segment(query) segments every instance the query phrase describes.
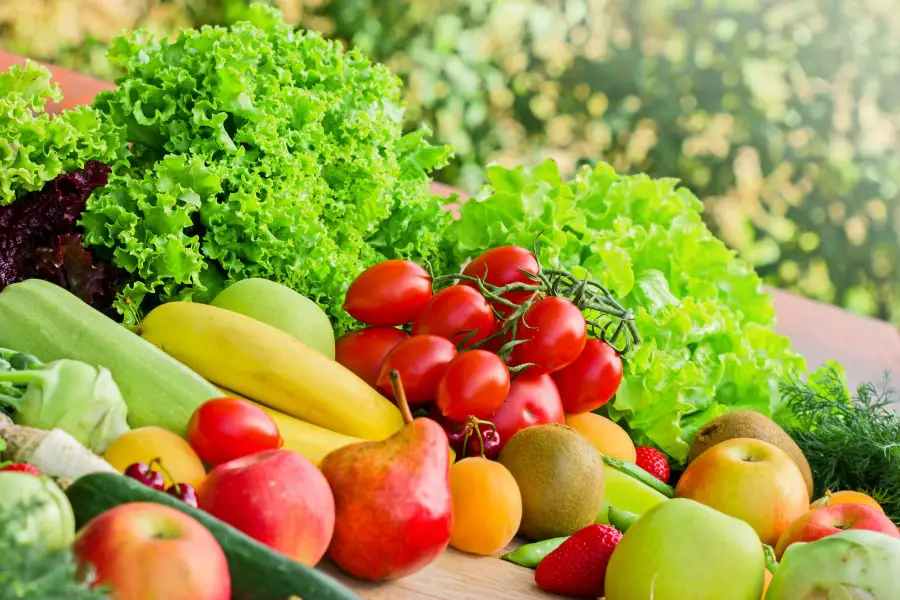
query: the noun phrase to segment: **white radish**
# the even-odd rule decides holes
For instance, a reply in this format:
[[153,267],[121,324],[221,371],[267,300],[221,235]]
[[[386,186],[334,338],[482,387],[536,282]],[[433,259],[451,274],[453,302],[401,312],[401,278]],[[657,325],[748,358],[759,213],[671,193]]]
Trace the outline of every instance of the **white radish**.
[[26,462],[32,464],[46,475],[64,480],[73,481],[85,475],[96,472],[118,472],[109,463],[89,450],[68,433],[60,429],[44,430],[16,425],[6,415],[0,415],[0,437],[7,443],[3,452],[5,459],[15,462]]

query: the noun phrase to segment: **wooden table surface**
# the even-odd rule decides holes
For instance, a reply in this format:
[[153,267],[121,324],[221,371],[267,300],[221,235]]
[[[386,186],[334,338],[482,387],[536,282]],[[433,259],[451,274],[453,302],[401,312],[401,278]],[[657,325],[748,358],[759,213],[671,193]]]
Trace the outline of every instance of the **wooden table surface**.
[[[851,384],[855,385],[867,381],[880,381],[885,370],[900,372],[900,338],[896,329],[887,323],[850,314],[838,308],[809,300],[778,290],[773,290],[778,320],[777,330],[791,338],[797,350],[807,357],[812,368],[829,359],[837,360],[846,367]],[[346,583],[364,598],[372,600],[482,600],[487,597],[508,600],[557,597],[542,592],[533,584],[533,571],[493,558],[471,556],[450,549],[436,561],[415,575],[389,585],[360,583],[342,574],[334,567],[326,564],[320,567]],[[63,69],[53,68],[54,75],[65,93],[65,101],[48,109],[55,110],[89,102],[101,90],[110,88],[112,84],[95,80]],[[25,60],[21,57],[0,51],[0,71]],[[435,183],[433,189],[448,197],[455,190]]]

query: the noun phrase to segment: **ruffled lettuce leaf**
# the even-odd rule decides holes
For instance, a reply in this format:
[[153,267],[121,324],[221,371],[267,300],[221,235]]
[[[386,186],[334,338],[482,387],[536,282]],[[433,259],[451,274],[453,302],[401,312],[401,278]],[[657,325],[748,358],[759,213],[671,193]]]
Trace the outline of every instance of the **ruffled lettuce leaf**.
[[228,281],[260,276],[288,285],[322,305],[340,333],[353,323],[341,307],[346,288],[359,272],[383,258],[406,257],[420,259],[434,255],[449,217],[441,208],[441,199],[428,191],[428,172],[445,164],[451,150],[428,144],[426,130],[402,133],[401,82],[382,65],[372,63],[356,50],[346,51],[315,33],[292,30],[277,11],[257,4],[249,10],[249,20],[228,28],[214,27],[182,31],[175,40],[158,40],[141,31],[111,44],[109,59],[123,72],[116,89],[99,95],[94,107],[126,132],[134,150],[127,167],[116,172],[105,189],[92,196],[82,220],[87,244],[104,249],[131,277],[116,305],[130,323],[156,302],[174,300],[208,301]]
[[0,73],[0,206],[6,206],[29,192],[36,192],[61,175],[82,168],[90,159],[114,166],[125,153],[125,142],[121,131],[90,107],[81,106],[52,117],[43,111],[47,101],[58,102],[63,97],[57,84],[52,83],[49,70],[35,62],[26,61],[25,65],[13,65],[5,72]]
[[702,203],[674,180],[618,175],[607,163],[582,169],[573,181],[563,181],[553,160],[531,168],[489,168],[489,183],[477,196],[461,207],[461,218],[450,227],[444,247],[450,262],[457,265],[486,249],[509,244],[531,247],[540,232],[540,258],[544,263],[584,269],[614,292],[634,313],[644,344],[626,360],[626,376],[613,402],[605,408],[611,418],[625,421],[639,442],[655,444],[677,460],[684,461],[692,435],[706,422],[728,411],[742,407],[773,416],[784,408],[777,381],[788,371],[805,369],[805,361],[790,348],[789,340],[773,331],[774,313],[772,302],[753,269],[741,260],[708,230],[701,218]]

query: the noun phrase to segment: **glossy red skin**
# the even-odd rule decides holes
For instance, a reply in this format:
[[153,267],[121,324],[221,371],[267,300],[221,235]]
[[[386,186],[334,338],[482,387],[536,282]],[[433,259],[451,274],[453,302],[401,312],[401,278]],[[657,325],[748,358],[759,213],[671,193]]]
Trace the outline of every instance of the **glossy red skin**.
[[336,450],[326,456],[320,467],[334,492],[337,517],[329,555],[340,568],[356,578],[373,581],[398,579],[419,571],[441,555],[449,543],[452,526],[452,507],[449,484],[449,448],[444,430],[432,419],[418,418],[385,441],[353,444]]
[[372,387],[377,387],[377,382],[385,356],[396,346],[410,337],[408,333],[402,330],[391,327],[370,327],[349,332],[337,340],[335,346],[335,360],[355,374]]
[[500,450],[518,431],[531,426],[552,423],[564,424],[564,412],[558,391],[550,375],[528,370],[513,379],[506,399],[489,420],[496,426],[500,439]]
[[432,282],[430,277],[422,267],[408,260],[389,260],[376,264],[362,272],[349,286],[343,307],[349,314],[358,320],[369,325],[390,327],[407,324],[413,321],[432,297]]
[[560,297],[546,297],[530,307],[524,317],[524,323],[519,325],[515,338],[524,342],[514,347],[510,356],[510,365],[515,366],[533,362],[543,371],[550,373],[560,370],[575,361],[581,353],[585,345],[587,337],[587,327],[585,319],[578,309],[570,300]]
[[448,365],[457,355],[456,347],[447,339],[432,335],[422,335],[412,337],[398,345],[388,353],[383,362],[377,383],[377,388],[390,399],[394,399],[389,373],[393,369],[398,370],[409,405],[417,405],[427,403],[435,398],[439,383]]
[[308,566],[314,566],[324,555],[331,540],[335,521],[335,504],[331,489],[321,472],[308,460],[297,453],[285,450],[272,450],[259,453],[220,465],[212,470],[204,481],[199,491],[199,507],[269,547]]
[[439,291],[431,299],[413,323],[411,331],[413,336],[425,334],[437,335],[448,339],[458,346],[467,338],[464,348],[474,345],[487,337],[494,331],[496,319],[488,303],[482,295],[473,288],[461,285],[454,285]]
[[174,508],[154,503],[139,502],[119,505],[101,514],[86,524],[79,533],[73,546],[73,551],[80,565],[92,565],[97,577],[93,587],[108,584],[114,589],[116,600],[140,600],[155,599],[178,600],[231,600],[231,581],[224,552],[210,532],[196,520]]
[[135,463],[126,468],[124,474],[128,477],[136,480],[144,485],[156,490],[161,491],[165,490],[165,480],[161,473],[153,469],[147,463]]
[[496,355],[485,350],[471,350],[460,354],[449,364],[439,384],[436,397],[436,405],[445,418],[463,423],[470,415],[482,420],[488,419],[503,402],[509,392],[510,382],[509,372],[503,360]]
[[218,398],[206,402],[195,410],[189,422],[187,437],[188,441],[201,460],[212,465],[217,465],[262,451],[281,448],[283,442],[278,427],[271,417],[259,407],[241,399],[229,398]]
[[[487,283],[498,287],[513,283],[535,284],[535,282],[522,273],[518,267],[532,273],[537,273],[539,269],[538,262],[533,253],[524,248],[515,246],[505,246],[489,250],[472,260],[463,271],[464,275],[481,278]],[[530,298],[533,292],[511,292],[501,296],[519,305]],[[503,304],[497,303],[495,307],[503,315],[507,315],[511,309]],[[473,282],[462,282],[466,285],[476,287]]]
[[873,507],[860,504],[847,503],[822,506],[812,510],[794,521],[782,534],[775,549],[778,560],[789,546],[797,542],[812,542],[848,530],[858,529],[875,531],[900,539],[900,531],[888,517]]
[[608,343],[590,337],[586,342],[583,350],[576,360],[566,367],[552,374],[559,391],[565,413],[576,414],[591,412],[604,405],[612,399],[621,384],[623,373],[623,365],[620,356]]
[[189,484],[174,484],[165,490],[166,493],[178,499],[195,508],[199,508],[199,502],[195,488]]

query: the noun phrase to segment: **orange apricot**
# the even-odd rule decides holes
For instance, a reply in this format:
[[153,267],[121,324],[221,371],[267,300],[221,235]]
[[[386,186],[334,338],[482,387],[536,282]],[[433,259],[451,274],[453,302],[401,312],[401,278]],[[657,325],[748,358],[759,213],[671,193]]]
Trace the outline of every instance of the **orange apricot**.
[[450,481],[453,515],[453,521],[450,545],[458,550],[480,555],[492,555],[506,547],[518,531],[522,516],[522,501],[520,491],[514,477],[502,464],[479,457],[469,457],[454,463],[450,469]]
[[884,511],[880,504],[868,495],[860,492],[852,491],[842,491],[834,492],[826,491],[826,495],[812,503],[809,507],[812,509],[827,505],[838,504],[861,504],[869,506],[878,510],[884,515]]

